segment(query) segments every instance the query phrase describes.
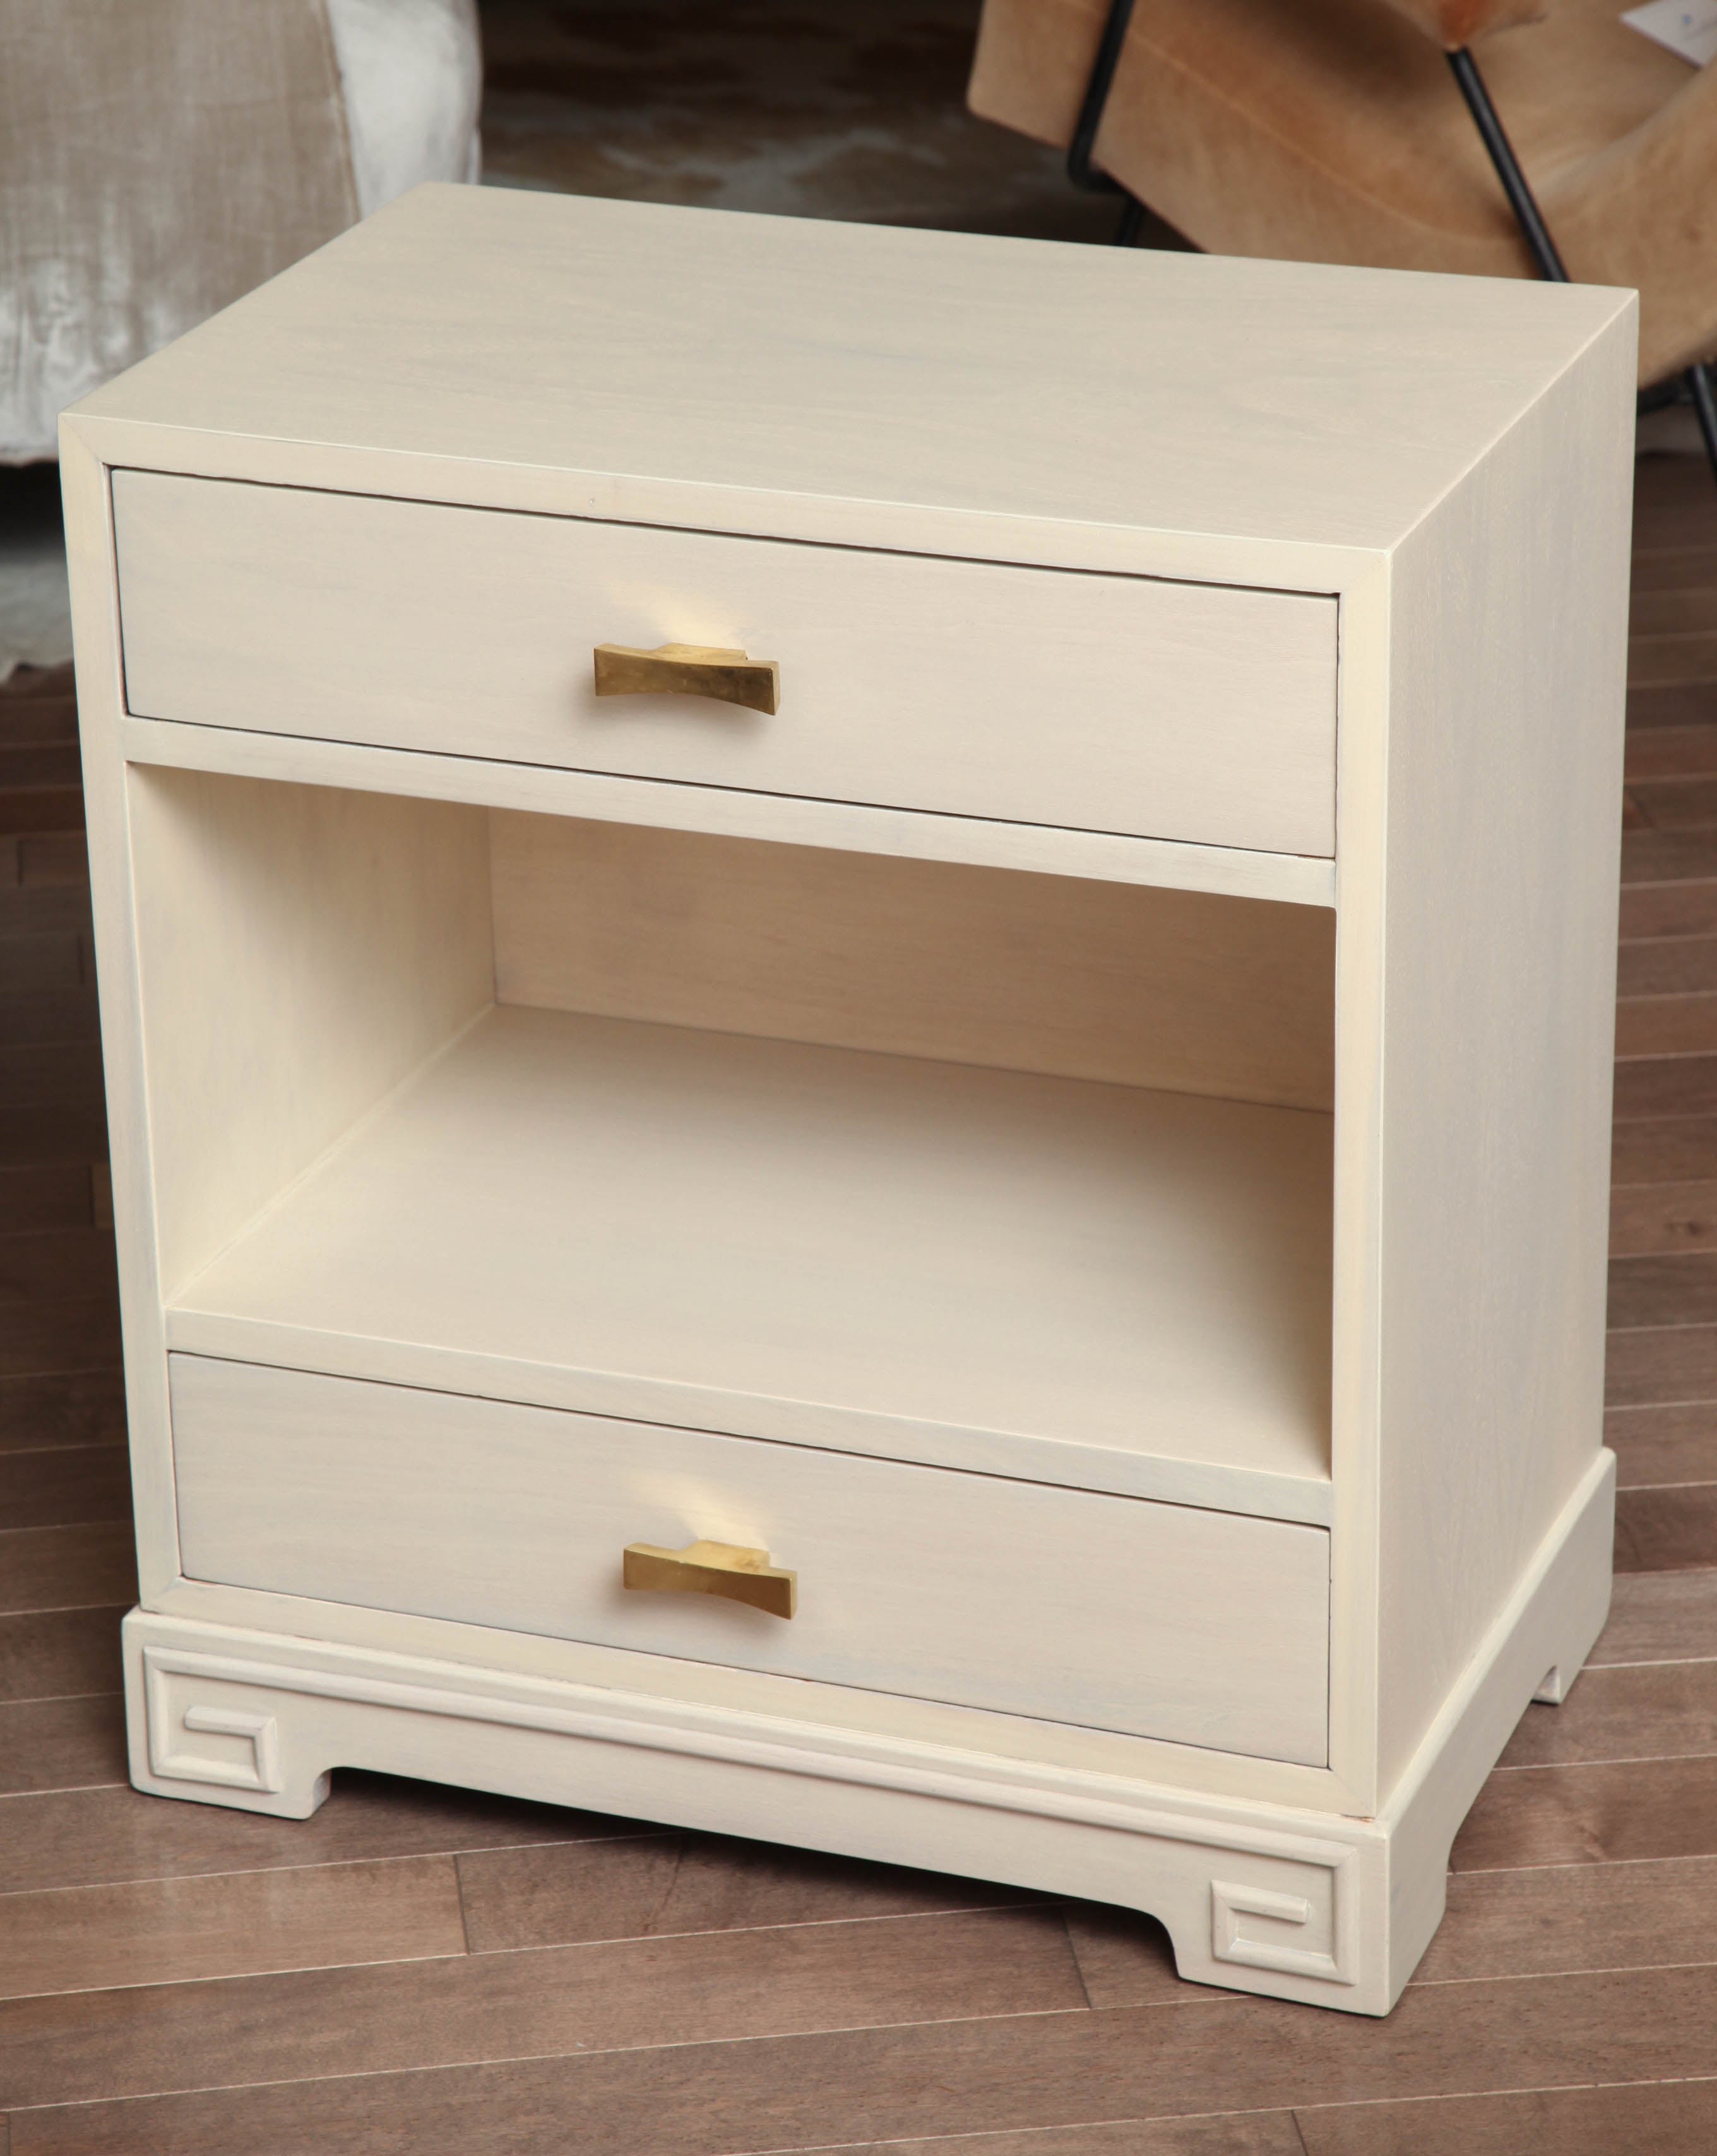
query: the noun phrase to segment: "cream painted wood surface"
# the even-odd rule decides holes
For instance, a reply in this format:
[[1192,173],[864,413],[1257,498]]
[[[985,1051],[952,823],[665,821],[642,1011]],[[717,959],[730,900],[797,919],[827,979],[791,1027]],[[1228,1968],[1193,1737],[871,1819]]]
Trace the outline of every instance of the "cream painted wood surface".
[[155,1161],[160,1271],[168,1296],[355,1122],[486,1007],[493,996],[486,818],[479,811],[449,804],[133,767],[129,778],[143,1046]]
[[[302,1815],[330,1764],[414,1772],[1137,1902],[1165,1917],[1187,1972],[1289,1997],[1385,2011],[1435,1922],[1448,1835],[1545,1670],[1576,1667],[1602,1611],[1609,1471],[1595,1418],[1603,1223],[1595,1163],[1606,1096],[1632,300],[1625,295],[801,224],[465,190],[407,201],[88,401],[64,431],[144,1600],[126,1676],[140,1787]],[[450,752],[126,714],[105,469],[363,497],[396,512],[630,528],[619,542],[891,555],[888,572],[1084,573],[1250,591],[1337,610],[1336,859],[887,804],[520,762],[486,737]],[[1330,1529],[1328,1768],[653,1652],[182,1576],[166,1392],[167,1340],[182,1352],[774,1441],[860,1474],[921,1466]],[[195,1034],[263,1005],[271,932],[224,932],[218,878],[142,968],[147,916],[196,853],[139,816],[136,875],[125,762],[460,809],[448,986],[430,980],[382,893],[354,873],[348,904],[414,978],[362,994],[375,961],[338,950],[347,886],[282,877],[270,903],[316,910],[356,1037],[298,1101],[290,1040],[260,1111],[228,1096],[246,1070]],[[1080,950],[1056,983],[1051,933],[1023,928],[991,984],[954,995],[904,921],[912,875],[862,867],[899,958],[861,967],[841,867],[718,876],[719,898],[629,837],[590,880],[506,857],[519,813],[1031,870]],[[1128,973],[1125,894],[1062,900],[1067,875],[1335,906],[1334,1159],[1278,1141],[1327,1115],[982,1067],[983,1044],[1180,1082],[1290,1092],[1327,1010],[1313,931],[1154,911],[1150,965]],[[649,998],[654,1013],[704,1018],[705,975],[730,982],[729,1024],[825,1031],[843,968],[882,1021],[969,1065],[506,1006],[424,1065],[490,995],[490,891],[503,919],[498,958],[544,999]],[[666,921],[541,935],[532,906],[627,906],[656,876],[686,897],[685,966]],[[574,1327],[619,1310],[645,1373],[564,1359]],[[236,1120],[243,1186],[198,1185],[194,1117]],[[158,1278],[157,1209],[193,1263],[237,1230],[188,1293]],[[925,1755],[969,1742],[995,1804],[975,1808]],[[193,979],[208,993],[175,1004],[181,1046],[151,1034],[149,978]],[[795,1756],[781,1731],[813,1688],[840,1732]],[[250,1739],[185,1725],[200,1699],[255,1717]],[[373,826],[388,864],[420,811],[393,807]],[[689,1343],[715,1359],[692,1383],[662,1364]],[[938,1422],[928,1395],[960,1367],[968,1388]],[[984,712],[972,710],[964,765],[984,776]],[[763,1378],[773,1321],[799,1336]],[[1200,982],[1197,948],[1250,989]],[[1181,1622],[1231,1590],[1202,1581]]]
[[[134,715],[590,769],[659,779],[1314,855],[1334,852],[1336,606],[1329,598],[835,548],[121,470],[113,483],[128,709]],[[591,654],[606,641],[650,649],[668,641],[736,649],[779,663],[782,706],[773,716],[684,695],[596,698]]]
[[1633,323],[1624,320],[1548,393],[1530,417],[1451,494],[1394,564],[1387,793],[1356,808],[1368,844],[1344,873],[1344,910],[1375,873],[1365,904],[1383,906],[1382,1119],[1377,1132],[1376,1443],[1380,1491],[1379,1768],[1386,1789],[1601,1443],[1607,1212],[1632,470],[1629,402],[1636,372]]
[[[174,1355],[172,1408],[183,1559],[188,1576],[571,1637],[1322,1765],[1325,1751],[1328,1547],[1325,1531],[774,1444]],[[789,1621],[703,1596],[625,1591],[619,1556],[630,1541],[680,1548],[701,1538],[758,1548],[799,1574],[799,1611]]]
[[1334,1106],[1334,916],[1329,911],[1226,896],[754,842],[547,816],[494,812],[491,818],[496,997],[514,1003],[1331,1111]]
[[[1131,531],[1172,535],[1173,574],[1333,590],[1354,565],[1330,563],[1327,551],[1393,547],[1633,300],[1619,291],[1177,254],[751,216],[537,193],[421,187],[80,404],[74,424],[132,423],[133,449],[109,460],[429,497],[491,501],[722,529],[1039,560],[1113,561]],[[1323,583],[1279,572],[1313,548],[1327,550]]]
[[1194,1792],[1138,1774],[1072,1770],[1049,1756],[1061,1730],[1041,1722],[1042,1756],[1005,1756],[981,1743],[924,1742],[819,1718],[829,1686],[797,1686],[795,1707],[770,1716],[614,1684],[546,1681],[503,1664],[258,1630],[240,1613],[221,1623],[136,1611],[125,1623],[127,1714],[133,1781],[152,1794],[302,1819],[323,1801],[336,1762],[437,1780],[477,1779],[540,1799],[982,1876],[1149,1911],[1166,1924],[1182,1976],[1362,2014],[1387,2012],[1437,1924],[1452,1834],[1544,1670],[1583,1661],[1602,1620],[1612,1515],[1611,1463],[1605,1455],[1554,1524],[1379,1816],[1343,1817],[1290,1801],[1232,1802],[1214,1785],[1226,1755],[1188,1753],[1209,1765],[1212,1782]]
[[131,762],[483,804],[508,809],[910,860],[935,861],[1334,909],[1335,864],[1328,857],[1275,854],[1036,824],[1018,824],[623,777],[121,716],[111,726],[115,749]]
[[657,1420],[928,1458],[1085,1482],[1114,1454],[1108,1476],[1162,1476],[1155,1491],[1246,1510],[1327,1506],[1329,1118],[1303,1111],[503,1006],[350,1136],[173,1299],[172,1343],[213,1353],[533,1399]]

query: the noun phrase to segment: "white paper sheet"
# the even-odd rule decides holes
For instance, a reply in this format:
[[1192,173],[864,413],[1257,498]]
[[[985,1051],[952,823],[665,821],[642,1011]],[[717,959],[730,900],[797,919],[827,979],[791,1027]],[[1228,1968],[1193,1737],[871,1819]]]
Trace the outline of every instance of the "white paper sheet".
[[1624,23],[1697,66],[1702,67],[1717,58],[1717,0],[1648,0],[1648,3],[1627,11],[1620,18]]

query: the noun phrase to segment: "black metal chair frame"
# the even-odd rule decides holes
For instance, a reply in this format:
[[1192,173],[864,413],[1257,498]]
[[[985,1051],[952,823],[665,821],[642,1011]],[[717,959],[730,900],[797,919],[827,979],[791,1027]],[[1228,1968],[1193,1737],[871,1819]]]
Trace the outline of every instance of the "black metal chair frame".
[[[1447,54],[1451,69],[1541,277],[1550,281],[1569,282],[1568,273],[1504,130],[1470,48]],[[1067,156],[1067,169],[1072,182],[1087,192],[1122,194],[1125,202],[1113,244],[1129,246],[1138,239],[1145,206],[1092,162],[1095,143],[1123,50],[1136,0],[1111,0]],[[1717,388],[1711,363],[1700,361],[1679,377],[1640,393],[1639,410],[1643,413],[1678,401],[1684,392],[1694,408],[1714,476],[1717,475]]]

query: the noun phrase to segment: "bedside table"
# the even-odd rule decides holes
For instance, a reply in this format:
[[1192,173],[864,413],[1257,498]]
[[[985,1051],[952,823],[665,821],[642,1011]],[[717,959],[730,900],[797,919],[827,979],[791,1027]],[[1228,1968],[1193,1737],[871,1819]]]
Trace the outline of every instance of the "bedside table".
[[75,408],[63,430],[142,1586],[125,1635],[133,1779],[145,1791],[303,1817],[349,1765],[1005,1880],[1153,1912],[1189,1978],[1367,2013],[1387,2011],[1438,1922],[1451,1837],[1529,1698],[1560,1698],[1606,1614],[1613,1463],[1599,1444],[1634,342],[1631,295],[811,223],[481,189],[421,189]]

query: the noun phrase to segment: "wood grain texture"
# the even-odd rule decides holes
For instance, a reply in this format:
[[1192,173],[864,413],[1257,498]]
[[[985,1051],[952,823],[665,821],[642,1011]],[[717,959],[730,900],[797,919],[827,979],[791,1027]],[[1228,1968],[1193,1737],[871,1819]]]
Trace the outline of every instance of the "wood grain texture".
[[[1323,1529],[721,1435],[176,1355],[172,1381],[182,1558],[189,1578],[608,1645],[1323,1766],[1327,1756],[1328,1537]],[[677,1550],[702,1538],[763,1550],[799,1573],[799,1612],[790,1623],[705,1596],[625,1593],[618,1558],[630,1542]],[[1221,1601],[1190,1625],[1200,1583],[1217,1575],[1229,1583]],[[374,1524],[385,1511],[391,1531],[378,1548]]]
[[161,1271],[169,1290],[203,1263],[348,1127],[470,1021],[492,993],[485,820],[480,812],[405,799],[134,768],[127,792],[141,924],[137,959],[150,1099]]
[[1717,1660],[1717,1569],[1680,1572],[1623,1574],[1616,1580],[1610,1620],[1592,1653],[1592,1666]]
[[[1603,1382],[1601,1331],[1622,759],[1629,440],[1615,413],[1632,360],[1626,331],[1604,342],[1588,368],[1563,377],[1397,551],[1391,566],[1387,760],[1366,760],[1344,723],[1343,968],[1337,1001],[1352,1045],[1341,1052],[1337,1088],[1353,1084],[1338,1143],[1338,1191],[1376,1189],[1375,1243],[1338,1229],[1337,1362],[1356,1413],[1374,1416],[1377,1469],[1377,1774],[1388,1789],[1598,1443]],[[1485,558],[1512,593],[1510,612],[1470,608],[1467,571]],[[1344,1247],[1363,1257],[1364,1326],[1344,1336]],[[1541,513],[1549,491],[1582,505],[1554,540]],[[1338,1389],[1337,1477],[1363,1472],[1364,1444],[1344,1447]],[[1543,941],[1536,895],[1554,891],[1557,930]],[[1374,1082],[1381,1102],[1359,1107]]]
[[1587,1669],[1560,1707],[1529,1707],[1499,1765],[1499,1770],[1569,1762],[1653,1758],[1717,1753],[1717,1661]]
[[[23,1374],[0,1378],[0,1451],[48,1450],[103,1444],[123,1445],[126,1435],[123,1385],[117,1370]],[[88,1171],[80,1163],[78,1175],[85,1178]]]
[[49,1699],[117,1690],[121,1681],[119,1626],[126,1609],[117,1608],[62,1609],[0,1616],[0,1700]]
[[[128,712],[146,719],[245,728],[699,785],[1156,837],[1267,852],[1326,857],[1334,851],[1335,603],[1327,597],[1041,569],[585,520],[121,470],[112,482]],[[685,696],[596,697],[589,655],[599,643],[645,649],[675,642],[741,649],[779,662],[783,708],[771,717]]]
[[1617,1571],[1655,1572],[1709,1567],[1717,1563],[1717,1484],[1706,1483],[1668,1488],[1637,1488],[1617,1493],[1616,1562]]
[[1256,1105],[506,1006],[497,1008],[180,1292],[168,1322],[172,1347],[221,1357],[843,1449],[1290,1518],[1328,1519],[1330,1123],[1322,1116]]
[[[84,436],[195,413],[208,435],[243,446],[254,477],[275,477],[267,444],[293,447],[283,475],[314,485],[337,469],[363,489],[391,462],[397,490],[434,498],[427,468],[455,457],[481,463],[496,491],[532,470],[561,476],[560,499],[581,512],[742,531],[799,497],[799,536],[874,544],[879,530],[924,534],[938,511],[1002,534],[1011,519],[1383,548],[1395,542],[1576,354],[1633,312],[1630,297],[1593,290],[1395,275],[1385,309],[1362,271],[1077,246],[674,209],[647,204],[440,187],[418,190],[126,379],[85,398],[69,425]],[[792,293],[793,336],[752,293]],[[1344,355],[1339,425],[1331,424],[1330,352]],[[1092,413],[1134,413],[1128,429],[1093,428]],[[805,505],[838,505],[841,519],[811,522]],[[697,394],[686,394],[685,354],[697,353]]]
[[1263,903],[1214,895],[492,810],[490,818],[498,1000],[1323,1110],[1333,1108],[1334,913],[1329,909]]
[[0,1452],[0,1518],[10,1530],[124,1520],[131,1510],[127,1457],[119,1446],[95,1445]]
[[1496,1871],[1540,1865],[1633,1862],[1642,1859],[1717,1854],[1717,1762],[1701,1757],[1512,1769],[1492,1775],[1456,1840],[1452,1862],[1454,1871]]
[[1611,1249],[1612,1256],[1667,1255],[1717,1247],[1717,1181],[1702,1180],[1612,1188],[1611,1217]]
[[87,1524],[0,1531],[0,1613],[84,1608],[97,1604],[125,1604],[135,1599],[136,1583],[133,1540],[127,1521],[113,1521]]
[[527,2156],[573,2117],[593,2146],[671,2150],[678,2156],[910,2139],[932,2122],[946,2135],[1285,2107],[1329,2100],[1365,2104],[1459,2094],[1474,2081],[1489,2090],[1589,2088],[1596,2082],[1717,2073],[1717,1971],[1706,1969],[1411,1987],[1388,2023],[1364,2024],[1263,2000],[1031,2015],[927,2026],[845,2030],[742,2044],[703,2044],[422,2072],[270,2089],[211,2091],[149,2105],[122,2103],[15,2114],[16,2148],[33,2156],[238,2155],[298,2143],[332,2156],[349,2147],[381,2156],[483,2147],[486,2156]]
[[1294,2115],[1305,2156],[1518,2156],[1520,2151],[1555,2151],[1555,2156],[1619,2156],[1622,2150],[1654,2150],[1666,2156],[1697,2156],[1717,2135],[1717,2082],[1704,2079],[1655,2085],[1630,2082],[1600,2088],[1530,2092],[1512,2096],[1460,2097],[1408,2105],[1302,2107]]
[[599,1840],[465,1852],[456,1860],[470,1950],[486,1953],[601,1940],[918,1914],[1036,1900],[1016,1889],[727,1838],[656,1830]]
[[250,1978],[218,1990],[173,1985],[0,2003],[0,2102],[10,2109],[208,2087],[224,2081],[278,2082],[548,2054],[697,2046],[820,2029],[933,2024],[957,2016],[1004,2024],[1012,2015],[1082,2010],[1084,2001],[1058,1912],[1018,1911],[929,1916],[540,1949],[525,1955],[477,1955]]
[[0,1705],[0,1795],[120,1785],[128,1780],[123,1696],[116,1691]]
[[1619,1489],[1717,1482],[1717,1403],[1691,1403],[1667,1406],[1646,1406],[1612,1410],[1606,1417],[1606,1442],[1617,1453]]
[[443,1856],[0,1895],[0,1999],[178,1984],[261,1973],[453,1957],[465,1953],[459,1884],[451,1859]]
[[0,1894],[145,1880],[460,1852],[463,1850],[585,1840],[630,1830],[626,1823],[552,1806],[453,1789],[434,1789],[379,1776],[344,1774],[314,1820],[297,1823],[214,1808],[162,1803],[126,1788],[92,1788],[19,1796],[8,1801],[0,1845]]
[[823,2156],[882,2156],[885,2145],[889,2156],[1305,2156],[1293,2113],[1272,2111],[1190,2119],[1153,2120],[1026,2129],[1019,2132],[847,2145]]

